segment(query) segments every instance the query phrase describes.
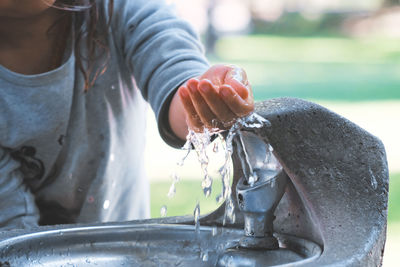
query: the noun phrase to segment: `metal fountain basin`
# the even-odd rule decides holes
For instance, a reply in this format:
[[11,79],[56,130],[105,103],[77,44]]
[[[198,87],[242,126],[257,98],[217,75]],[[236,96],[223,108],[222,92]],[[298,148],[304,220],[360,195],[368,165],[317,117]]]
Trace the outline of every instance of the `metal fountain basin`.
[[202,226],[197,233],[194,225],[160,224],[153,224],[141,223],[139,224],[117,224],[94,226],[86,226],[61,229],[55,229],[21,235],[0,242],[2,249],[0,257],[2,261],[1,266],[141,266],[278,266],[283,266],[287,263],[299,263],[311,261],[321,254],[321,248],[316,244],[310,241],[292,236],[276,234],[282,248],[275,250],[258,251],[254,252],[236,249],[239,240],[243,235],[243,229]]

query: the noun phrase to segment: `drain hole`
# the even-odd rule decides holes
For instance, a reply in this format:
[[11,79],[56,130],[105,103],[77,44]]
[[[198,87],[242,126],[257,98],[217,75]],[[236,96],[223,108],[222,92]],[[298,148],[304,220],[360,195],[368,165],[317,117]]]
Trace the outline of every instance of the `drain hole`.
[[240,204],[244,203],[243,202],[243,198],[242,194],[238,194],[239,205]]

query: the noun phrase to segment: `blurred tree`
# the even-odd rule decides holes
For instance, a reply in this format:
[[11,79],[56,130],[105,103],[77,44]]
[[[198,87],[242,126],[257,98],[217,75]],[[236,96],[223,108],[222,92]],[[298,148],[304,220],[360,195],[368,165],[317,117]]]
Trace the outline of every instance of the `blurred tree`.
[[218,33],[213,24],[212,15],[216,5],[216,0],[209,0],[207,11],[208,20],[207,29],[205,33],[205,46],[207,54],[211,54],[211,55],[215,54],[215,46],[219,38]]
[[384,0],[383,2],[383,6],[387,7],[396,6],[400,4],[400,0]]

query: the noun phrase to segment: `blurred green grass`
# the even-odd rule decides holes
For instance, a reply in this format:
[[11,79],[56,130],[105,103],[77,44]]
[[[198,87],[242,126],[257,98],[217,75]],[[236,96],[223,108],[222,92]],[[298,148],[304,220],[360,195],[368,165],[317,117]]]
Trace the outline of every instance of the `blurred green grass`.
[[389,187],[389,200],[388,215],[388,219],[389,223],[394,222],[400,222],[400,173],[390,174]]
[[270,98],[288,96],[316,100],[341,101],[362,101],[400,99],[400,63],[400,40],[372,39],[320,38],[313,37],[305,38],[293,37],[261,36],[240,36],[223,38],[217,43],[216,50],[217,57],[210,57],[213,63],[226,63],[237,64],[245,69],[251,82],[256,100],[264,100]]
[[[221,185],[220,181],[215,181],[213,185],[213,190],[211,195],[207,198],[203,195],[201,187],[201,181],[199,180],[187,179],[189,180],[182,180],[176,184],[176,195],[170,199],[166,196],[172,183],[167,181],[155,181],[151,182],[151,217],[154,218],[160,217],[160,210],[163,205],[167,205],[167,216],[192,215],[197,202],[199,201],[201,210],[201,214],[205,214],[214,210],[218,207],[215,200],[217,195],[221,193]],[[390,174],[389,197],[389,208],[388,221],[389,223],[400,222],[400,173]]]
[[234,36],[221,38],[217,43],[216,52],[219,57],[234,60],[257,62],[324,62],[333,63],[376,63],[395,62],[400,59],[399,39],[379,39],[375,38],[365,39],[361,39],[336,37],[288,37],[264,35],[248,35],[246,36]]

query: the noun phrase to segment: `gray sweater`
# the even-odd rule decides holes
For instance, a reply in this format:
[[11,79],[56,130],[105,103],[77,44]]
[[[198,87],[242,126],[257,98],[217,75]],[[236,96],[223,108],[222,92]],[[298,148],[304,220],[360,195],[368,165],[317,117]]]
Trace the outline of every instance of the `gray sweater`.
[[[106,73],[98,78],[88,93],[83,92],[83,76],[76,66],[72,48],[66,55],[65,62],[58,68],[49,72],[36,75],[22,75],[11,71],[0,65],[0,228],[26,228],[40,224],[122,221],[149,217],[149,186],[145,176],[143,152],[145,141],[146,99],[155,112],[159,125],[160,133],[169,144],[177,146],[179,141],[171,133],[166,117],[170,99],[177,87],[188,79],[204,72],[209,67],[195,33],[186,23],[176,17],[170,7],[159,0],[115,0],[111,28],[106,28],[108,0],[104,0],[100,16],[103,20],[97,26],[108,33],[110,59]],[[102,63],[106,54],[100,54],[98,64]]]

